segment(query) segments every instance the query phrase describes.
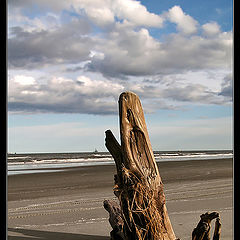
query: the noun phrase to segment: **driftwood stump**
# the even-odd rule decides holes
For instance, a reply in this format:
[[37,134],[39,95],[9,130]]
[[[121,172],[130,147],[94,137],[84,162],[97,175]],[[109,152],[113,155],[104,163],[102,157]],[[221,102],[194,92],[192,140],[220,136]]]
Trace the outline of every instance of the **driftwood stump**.
[[206,213],[201,215],[200,217],[201,219],[198,224],[196,228],[193,230],[192,235],[192,240],[210,240],[210,230],[211,226],[210,225],[212,220],[216,218],[214,234],[213,235],[213,240],[219,240],[220,238],[221,229],[221,225],[220,221],[219,214],[218,212],[211,212],[213,213],[206,212]]
[[[116,165],[117,173],[114,177],[115,183],[114,189],[114,194],[118,197],[119,203],[108,200],[104,200],[104,207],[109,213],[109,221],[113,229],[111,232],[111,240],[119,240],[177,240],[168,215],[163,188],[163,185],[154,156],[148,134],[143,111],[140,100],[137,95],[131,92],[125,92],[120,95],[119,100],[120,130],[121,144],[119,144],[110,130],[106,130],[106,146],[113,157]],[[208,239],[206,238],[198,238],[197,231],[192,240]]]

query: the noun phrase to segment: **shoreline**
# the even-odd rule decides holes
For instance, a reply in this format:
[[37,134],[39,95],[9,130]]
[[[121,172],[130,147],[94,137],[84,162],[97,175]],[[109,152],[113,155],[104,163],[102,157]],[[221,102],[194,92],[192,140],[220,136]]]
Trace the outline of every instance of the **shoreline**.
[[[88,165],[71,166],[63,167],[46,167],[19,169],[8,170],[8,176],[17,175],[28,174],[32,174],[43,173],[47,172],[47,171],[52,173],[55,172],[63,171],[74,170],[81,168],[87,167],[106,166],[115,166],[115,164],[114,160],[110,163],[111,162],[102,163],[104,162],[92,164],[91,163]],[[222,158],[202,159],[190,159],[180,160],[182,159],[176,160],[164,160],[166,159],[156,161],[157,164],[167,163],[172,162],[170,163],[180,162],[197,161],[212,161],[225,160],[229,160],[233,161],[233,157],[227,157],[229,158],[224,157],[226,158]],[[22,172],[25,171],[24,173],[19,173]],[[17,172],[15,173],[10,173],[12,172]],[[35,171],[36,172],[31,172],[31,171]],[[11,163],[10,167],[12,165]]]
[[[115,165],[105,165],[103,166],[90,166],[67,168],[63,171],[48,173],[20,174],[8,176],[8,223],[9,231],[8,235],[10,240],[32,240],[38,237],[48,240],[60,238],[66,240],[74,239],[87,240],[93,239],[105,240],[110,239],[109,236],[111,229],[108,219],[108,214],[103,207],[103,201],[106,199],[116,199],[113,192]],[[222,238],[228,240],[232,239],[232,222],[233,198],[232,194],[233,182],[233,159],[222,159],[218,160],[204,160],[157,162],[164,187],[168,211],[176,236],[183,240],[191,238],[191,232],[200,219],[200,215],[208,211],[219,211],[222,224]]]
[[[44,188],[50,189],[54,188],[58,189],[64,186],[70,188],[77,185],[79,189],[83,189],[90,188],[88,189],[101,188],[101,184],[107,187],[113,187],[114,183],[114,174],[116,173],[116,169],[115,165],[101,165],[97,166],[90,166],[72,167],[62,168],[61,171],[22,174],[10,175],[8,177],[8,201],[14,199],[35,198],[35,194],[36,188],[41,190]],[[233,177],[232,173],[233,163],[233,159],[220,159],[216,160],[197,160],[158,162],[157,163],[163,183],[183,181],[198,181],[203,179],[208,180],[208,179]],[[38,192],[36,197],[43,197],[48,195],[45,190],[41,192]],[[28,189],[28,194],[24,194],[18,189]],[[55,191],[57,195],[61,193]],[[35,183],[38,183],[37,188]],[[186,175],[186,169],[188,170]]]

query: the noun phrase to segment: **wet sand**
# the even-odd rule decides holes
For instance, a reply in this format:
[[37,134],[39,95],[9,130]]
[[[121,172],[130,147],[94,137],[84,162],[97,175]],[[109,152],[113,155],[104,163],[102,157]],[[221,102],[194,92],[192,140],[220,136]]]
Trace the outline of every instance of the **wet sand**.
[[[62,239],[65,240],[108,240],[111,229],[108,219],[108,214],[103,207],[103,199],[116,199],[112,192],[113,182],[113,176],[115,172],[115,166],[102,166],[80,167],[68,169],[62,172],[13,175],[8,177],[8,240],[31,240],[35,239],[46,240]],[[222,224],[222,239],[228,240],[233,239],[233,199],[232,160],[228,159],[217,160],[166,162],[158,163],[161,176],[164,184],[167,206],[169,214],[176,236],[181,239],[191,239],[191,235],[192,231],[200,219],[200,215],[208,211],[219,211]]]

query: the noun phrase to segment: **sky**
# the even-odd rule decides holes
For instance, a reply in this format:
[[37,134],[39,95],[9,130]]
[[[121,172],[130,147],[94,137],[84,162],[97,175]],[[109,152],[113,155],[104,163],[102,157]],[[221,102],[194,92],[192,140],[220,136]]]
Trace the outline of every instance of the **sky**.
[[119,141],[118,96],[125,91],[132,91],[138,95],[142,103],[149,135],[153,150],[203,150],[232,149],[232,48],[233,44],[232,1],[226,0],[199,1],[181,0],[70,0],[66,1],[26,0],[8,0],[8,150],[19,153],[34,152],[68,152],[97,151],[107,151],[105,144],[105,131],[110,128]]

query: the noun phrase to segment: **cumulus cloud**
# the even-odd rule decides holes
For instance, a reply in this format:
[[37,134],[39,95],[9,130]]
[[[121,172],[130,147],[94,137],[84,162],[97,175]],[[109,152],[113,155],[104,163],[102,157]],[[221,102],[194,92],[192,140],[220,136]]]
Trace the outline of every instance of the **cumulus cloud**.
[[142,5],[139,1],[125,0],[114,0],[116,1],[112,1],[112,7],[115,14],[118,18],[127,20],[138,26],[158,27],[162,27],[164,19],[162,16],[154,14],[149,12],[146,7]]
[[79,76],[76,80],[58,77],[54,77],[50,79],[44,84],[39,84],[36,80],[26,83],[27,76],[16,76],[10,79],[11,87],[9,87],[9,95],[8,93],[9,102],[8,106],[10,111],[23,111],[30,112],[34,111],[41,112],[56,112],[79,113],[106,114],[112,114],[116,112],[114,97],[119,95],[123,88],[120,84],[114,83],[107,81],[91,80],[90,78],[83,76]]
[[[79,62],[87,61],[84,69],[88,71],[101,72],[104,76],[126,78],[130,76],[153,75],[164,73],[167,74],[178,71],[195,70],[210,68],[228,67],[231,57],[232,34],[221,32],[214,38],[207,38],[206,33],[210,34],[217,31],[217,27],[212,22],[203,26],[205,36],[195,34],[197,27],[197,22],[187,14],[185,14],[179,6],[175,6],[169,10],[167,14],[160,16],[155,14],[151,14],[140,2],[128,0],[116,1],[111,1],[107,0],[101,1],[93,0],[95,1],[73,1],[74,5],[79,9],[83,9],[87,12],[90,11],[96,12],[95,18],[102,18],[96,22],[104,21],[104,15],[100,12],[106,8],[115,14],[113,15],[123,18],[124,22],[114,21],[114,17],[109,22],[115,22],[109,29],[104,29],[103,34],[94,34],[87,19],[82,15],[78,18],[73,18],[68,22],[52,29],[34,31],[30,32],[21,27],[12,27],[11,31],[11,36],[8,41],[9,67],[32,67],[37,65],[56,64],[67,64],[72,63],[79,64]],[[179,33],[171,34],[161,41],[152,37],[146,27],[135,28],[136,23],[139,27],[144,21],[146,26],[160,26],[162,19],[167,19],[177,24],[177,26],[185,35]],[[102,55],[101,59],[96,55],[90,54],[95,51]],[[194,34],[190,36],[186,34]]]
[[34,78],[30,76],[18,75],[14,77],[14,82],[23,86],[29,85],[33,85],[37,83],[36,82]]
[[220,27],[217,22],[209,22],[211,23],[207,23],[202,26],[203,32],[205,35],[210,36],[215,36],[215,35],[220,33]]
[[84,61],[89,59],[90,50],[93,45],[92,39],[85,35],[89,32],[89,25],[86,21],[82,20],[73,20],[72,22],[54,30],[43,30],[30,32],[26,31],[21,27],[13,27],[11,30],[12,37],[8,39],[8,60],[10,68],[17,67],[31,68],[34,67],[42,67],[42,65],[50,64],[67,63]]
[[85,0],[77,1],[79,0],[71,1],[72,5],[76,11],[77,12],[81,14],[82,10],[86,14],[91,21],[97,25],[102,26],[108,25],[112,23],[114,23],[114,13],[111,8],[111,1],[107,0],[100,0],[102,1],[97,0],[93,0],[89,1]]
[[[158,14],[152,13],[139,1],[127,0],[104,0],[38,1],[34,1],[39,8],[34,10],[39,14],[30,14],[33,4],[30,0],[16,1],[12,0],[8,2],[9,8],[8,63],[10,79],[9,84],[9,111],[71,112],[76,113],[111,114],[116,112],[116,99],[121,91],[130,90],[135,91],[143,100],[148,112],[161,108],[175,109],[185,103],[199,103],[224,104],[229,101],[230,90],[232,86],[229,77],[223,78],[222,76],[214,80],[204,76],[199,73],[213,71],[217,73],[223,71],[228,74],[231,70],[232,46],[232,32],[223,32],[217,22],[209,22],[201,26],[195,19],[183,11],[180,6],[174,6],[167,11]],[[158,38],[152,34],[152,29],[165,27],[164,21],[176,24],[177,32],[165,34],[164,38]],[[183,79],[192,71],[198,80],[189,80]],[[42,71],[43,82],[33,76],[36,71]],[[213,82],[217,84],[218,88],[212,89]],[[182,75],[180,81],[178,75]]]
[[151,37],[147,29],[143,28],[142,27],[139,31],[135,31],[130,28],[125,28],[118,24],[115,29],[110,34],[109,32],[108,38],[100,42],[97,47],[104,53],[104,58],[101,59],[94,57],[91,60],[86,66],[86,69],[90,71],[100,72],[104,75],[110,77],[126,77],[129,75],[135,76],[150,74],[154,74],[154,65],[152,65],[156,55],[159,53],[159,47],[160,43]]
[[198,22],[195,19],[188,15],[184,13],[180,6],[174,6],[169,10],[167,14],[166,14],[168,19],[172,22],[177,24],[177,27],[179,31],[185,34],[191,34],[196,33],[197,29]]
[[218,37],[209,39],[199,35],[194,35],[190,37],[184,36],[180,34],[172,34],[165,39],[167,40],[160,42],[152,37],[147,29],[143,28],[137,31],[130,28],[116,27],[109,35],[108,39],[98,44],[98,48],[103,52],[105,57],[101,60],[93,58],[91,60],[86,66],[88,71],[100,72],[104,75],[110,77],[116,76],[120,77],[149,75],[166,74],[195,70],[221,68],[229,68],[231,63],[231,53],[232,33],[221,33]]
[[8,97],[9,101],[8,107],[10,112],[40,112],[71,113],[85,113],[105,115],[106,114],[117,114],[117,100],[120,93],[127,90],[135,92],[142,100],[145,112],[153,112],[159,109],[180,109],[186,104],[192,103],[203,104],[224,104],[230,101],[226,96],[228,88],[227,79],[223,79],[224,84],[219,92],[213,91],[203,84],[198,83],[189,83],[184,85],[181,79],[177,80],[178,76],[173,76],[172,83],[149,81],[136,79],[132,79],[126,83],[119,81],[114,82],[106,79],[92,79],[83,75],[79,76],[75,79],[59,77],[51,77],[46,83],[40,83],[35,79],[31,77],[22,75],[16,75],[9,80],[10,84]]
[[[72,10],[74,9],[77,13],[82,14],[83,11],[89,18],[92,21],[96,24],[101,26],[108,25],[114,22],[116,17],[121,20],[126,20],[132,23],[136,26],[161,27],[164,20],[162,16],[152,13],[150,13],[145,6],[140,3],[140,1],[128,0],[77,0],[61,1],[61,2],[53,0],[52,1],[42,0],[37,0],[33,2],[41,7],[39,10],[42,11],[50,10],[58,13],[62,11],[62,9]],[[21,2],[13,0],[9,0],[8,3],[9,7],[14,10],[23,8],[29,8],[33,7],[33,3],[31,0],[22,0]]]

